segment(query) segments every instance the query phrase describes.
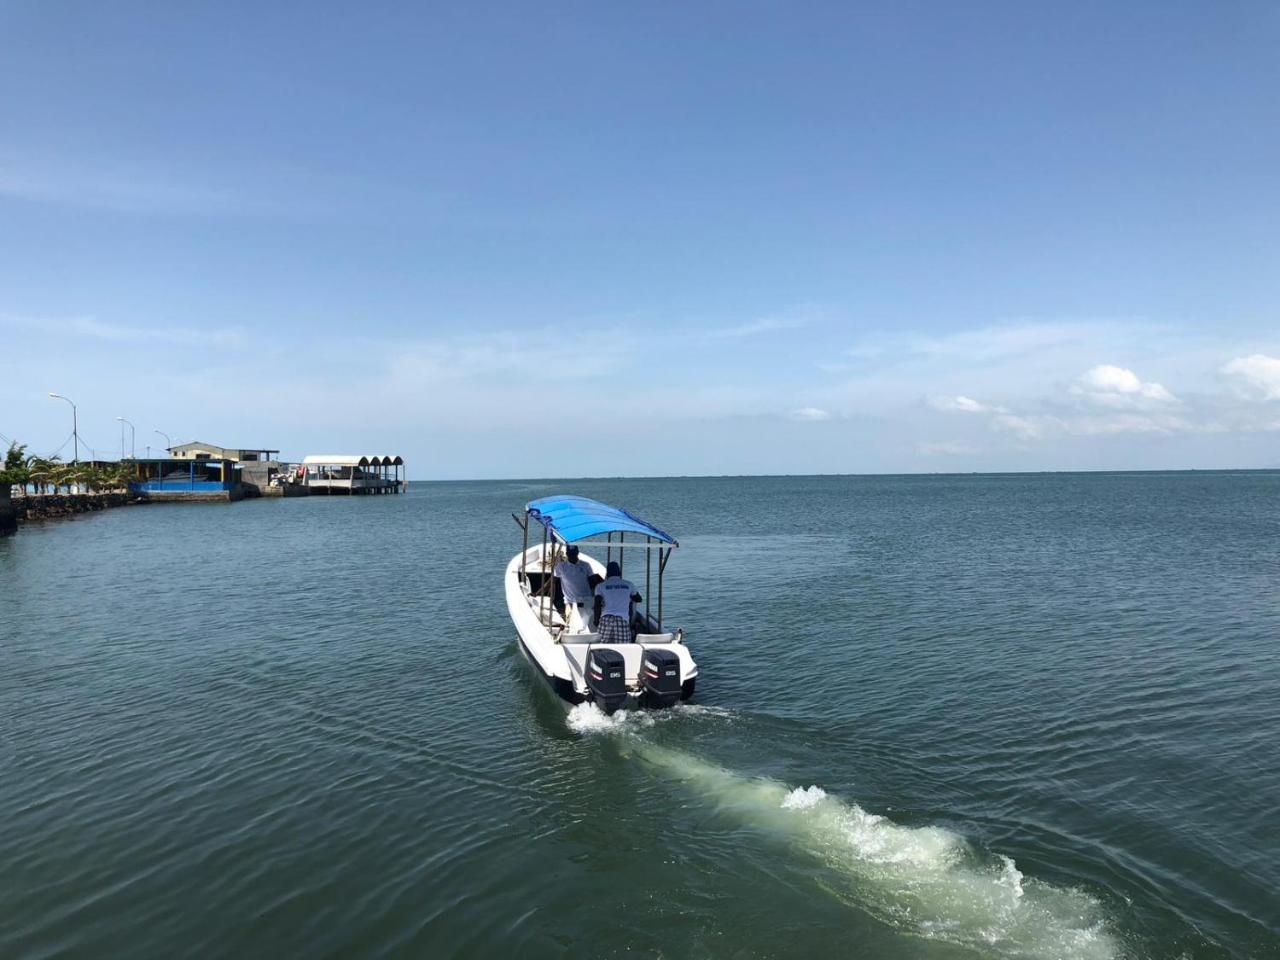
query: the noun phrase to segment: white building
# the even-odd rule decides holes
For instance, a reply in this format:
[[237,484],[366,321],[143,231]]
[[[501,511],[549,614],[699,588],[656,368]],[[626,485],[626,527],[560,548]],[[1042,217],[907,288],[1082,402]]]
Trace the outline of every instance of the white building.
[[199,459],[230,460],[240,462],[262,462],[275,460],[274,454],[278,454],[279,450],[260,448],[227,448],[199,441],[193,441],[168,448],[174,459]]

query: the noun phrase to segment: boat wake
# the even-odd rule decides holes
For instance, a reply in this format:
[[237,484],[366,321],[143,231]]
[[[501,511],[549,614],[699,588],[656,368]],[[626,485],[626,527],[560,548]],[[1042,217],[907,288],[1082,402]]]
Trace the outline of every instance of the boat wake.
[[917,936],[973,947],[997,956],[1101,960],[1119,955],[1119,945],[1107,929],[1103,906],[1086,892],[1024,877],[1009,857],[988,858],[952,831],[933,826],[907,827],[832,796],[817,786],[791,788],[774,780],[742,776],[681,752],[637,740],[633,752],[712,801],[721,809],[755,825],[768,827],[829,867],[834,878],[829,888],[835,896],[891,925]]
[[725,708],[693,704],[680,704],[661,710],[618,710],[612,714],[606,714],[591,702],[583,702],[570,709],[567,718],[568,728],[578,734],[595,734],[600,733],[627,734],[654,727],[658,724],[686,718],[701,717],[732,718],[733,712]]
[[773,832],[796,849],[826,865],[831,874],[824,884],[835,897],[910,935],[966,946],[997,957],[1103,960],[1121,955],[1120,945],[1109,929],[1102,904],[1087,892],[1025,877],[1009,857],[985,855],[956,833],[937,826],[907,827],[829,794],[818,786],[791,787],[769,778],[743,776],[686,753],[657,745],[637,734],[677,711],[604,714],[584,705],[569,714],[569,727],[582,734],[617,733],[625,734],[625,750],[712,802],[721,812]]

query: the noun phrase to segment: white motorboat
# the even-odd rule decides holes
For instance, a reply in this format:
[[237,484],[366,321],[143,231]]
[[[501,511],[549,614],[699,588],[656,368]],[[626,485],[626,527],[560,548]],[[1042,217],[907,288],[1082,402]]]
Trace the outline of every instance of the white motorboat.
[[[666,630],[663,620],[663,587],[665,568],[678,542],[658,528],[621,509],[578,496],[553,496],[529,502],[523,518],[512,514],[524,534],[524,548],[507,565],[505,587],[507,605],[525,655],[561,699],[570,705],[590,701],[609,714],[622,707],[670,706],[693,695],[699,670],[683,640],[683,630]],[[581,549],[580,558],[593,570],[592,585],[605,579],[607,562],[617,561],[623,575],[640,592],[641,600],[631,605],[630,642],[602,642],[591,626],[592,617],[567,616],[559,579],[554,576],[555,564],[564,558],[570,544]]]

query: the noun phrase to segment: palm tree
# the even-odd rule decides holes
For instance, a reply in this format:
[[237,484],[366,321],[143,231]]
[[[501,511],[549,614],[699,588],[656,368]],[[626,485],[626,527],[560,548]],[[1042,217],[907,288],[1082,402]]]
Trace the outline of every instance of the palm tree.
[[33,457],[29,459],[28,476],[29,481],[33,486],[37,495],[44,495],[49,487],[53,484],[55,472],[62,464],[58,457],[47,458]]
[[51,481],[55,495],[60,487],[65,486],[70,496],[74,483],[77,482],[80,465],[59,463],[51,472]]
[[120,462],[112,473],[111,481],[114,489],[126,492],[128,491],[129,483],[134,479],[134,467],[132,463]]
[[97,492],[112,492],[127,489],[128,467],[123,461],[115,464],[104,465],[95,469],[90,484],[91,489]]
[[25,494],[26,487],[30,480],[30,463],[33,458],[26,457],[26,446],[12,441],[6,454],[3,467],[0,471],[0,483],[19,487]]
[[87,493],[97,493],[106,487],[106,473],[104,469],[93,465],[85,465],[79,472],[78,483],[82,484]]
[[83,462],[75,466],[72,472],[72,478],[76,491],[92,492],[97,480],[98,471],[92,464]]

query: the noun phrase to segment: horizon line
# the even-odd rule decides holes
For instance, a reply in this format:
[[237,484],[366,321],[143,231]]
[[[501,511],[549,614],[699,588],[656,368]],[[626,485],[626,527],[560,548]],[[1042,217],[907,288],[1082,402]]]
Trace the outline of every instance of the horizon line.
[[1109,469],[972,471],[834,473],[758,474],[698,474],[528,477],[529,476],[415,479],[407,478],[409,483],[473,483],[477,482],[508,483],[592,482],[630,480],[777,479],[848,478],[890,478],[1079,475],[1178,474],[1209,473],[1232,473],[1253,474],[1280,473],[1280,465],[1275,466],[1245,468],[1239,467],[1159,468],[1146,469],[1132,468]]

